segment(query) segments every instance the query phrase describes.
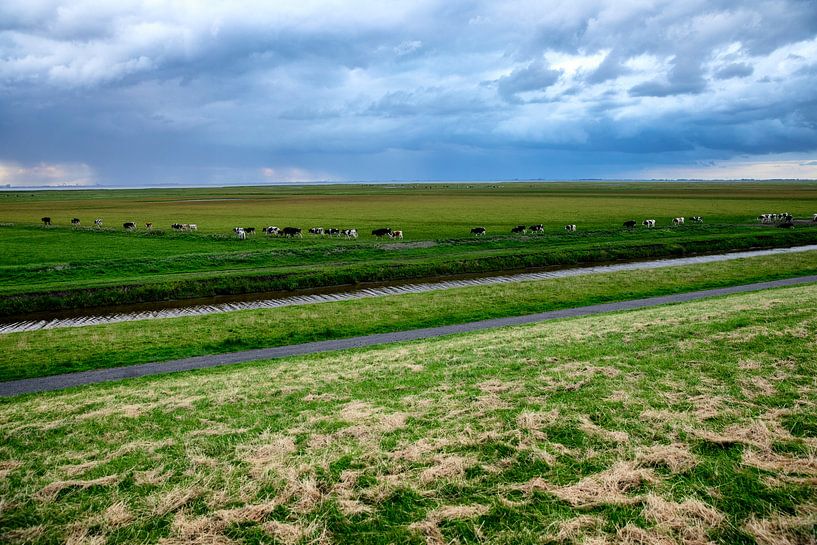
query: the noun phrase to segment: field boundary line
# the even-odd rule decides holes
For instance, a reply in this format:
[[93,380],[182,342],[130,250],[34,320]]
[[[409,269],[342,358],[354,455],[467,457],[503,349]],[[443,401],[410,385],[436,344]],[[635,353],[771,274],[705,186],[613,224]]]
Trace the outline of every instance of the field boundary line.
[[799,277],[637,299],[556,310],[524,315],[489,319],[458,324],[305,343],[293,345],[201,356],[165,361],[86,371],[11,381],[0,382],[0,398],[24,394],[57,390],[72,387],[168,373],[208,368],[260,360],[273,359],[374,346],[399,342],[419,340],[490,329],[613,312],[634,310],[668,304],[688,302],[707,298],[758,291],[768,289],[817,283],[817,274]]

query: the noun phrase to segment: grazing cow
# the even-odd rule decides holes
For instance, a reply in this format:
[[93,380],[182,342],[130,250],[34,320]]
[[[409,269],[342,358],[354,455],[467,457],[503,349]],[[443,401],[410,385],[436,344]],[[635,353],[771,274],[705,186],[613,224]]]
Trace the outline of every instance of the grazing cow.
[[233,229],[239,240],[245,240],[247,235],[246,234],[245,229],[241,227],[236,227]]
[[136,226],[135,222],[127,222],[123,223],[123,228],[126,230],[130,231],[135,230]]
[[323,235],[324,233],[324,229],[320,227],[314,227],[309,229],[309,233],[315,235]]
[[538,225],[533,225],[528,228],[532,232],[543,232],[544,230],[543,224],[536,224]]
[[146,222],[145,225],[146,230],[151,231],[153,227],[153,223],[151,222]]
[[280,231],[280,235],[286,237],[302,237],[302,229],[295,227],[285,227]]
[[253,227],[245,227],[243,228],[247,236],[248,235],[254,235],[256,231],[257,230]]
[[96,218],[94,221],[94,226],[98,228],[102,226],[103,222],[102,218]]
[[645,219],[642,223],[642,225],[648,228],[654,228],[656,224],[656,220],[654,219]]
[[476,236],[484,236],[486,233],[486,228],[482,227],[471,228],[471,234],[472,234]]
[[513,233],[525,233],[527,228],[523,225],[518,225],[510,230]]
[[623,223],[623,225],[624,227],[630,229],[634,228],[636,224],[636,221],[634,220],[628,220]]
[[325,233],[329,236],[340,236],[341,234],[341,230],[336,228],[328,228],[330,229],[326,229]]
[[275,226],[273,226],[263,227],[262,232],[270,236],[278,234],[279,230],[279,228]]
[[71,221],[72,226],[79,226],[80,224],[80,219],[78,218],[72,218]]
[[341,234],[347,238],[357,239],[358,237],[358,231],[355,229],[345,229],[341,231]]
[[384,236],[390,235],[392,232],[391,228],[386,227],[388,228],[382,228],[376,229],[372,231],[372,235],[378,238],[382,238]]
[[173,223],[171,226],[173,230],[182,230],[183,226],[182,224],[177,223]]
[[403,231],[401,230],[397,230],[390,233],[389,232],[389,237],[395,239],[403,239]]
[[693,216],[691,219],[692,222],[697,223],[703,223],[703,218],[700,216]]
[[51,218],[49,217],[44,217],[40,219],[44,225],[45,226],[50,226],[51,224]]
[[685,220],[684,217],[677,217],[672,219],[672,221],[674,225],[683,225]]
[[569,232],[576,232],[577,228],[575,224],[569,224],[564,226],[565,230]]

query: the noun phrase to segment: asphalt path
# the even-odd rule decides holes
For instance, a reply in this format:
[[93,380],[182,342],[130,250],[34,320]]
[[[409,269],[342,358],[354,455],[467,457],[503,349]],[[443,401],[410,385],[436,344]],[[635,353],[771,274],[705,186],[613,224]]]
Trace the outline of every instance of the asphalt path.
[[87,371],[5,382],[0,382],[0,397],[56,390],[83,385],[115,381],[124,379],[214,367],[225,365],[358,348],[391,343],[432,338],[461,333],[568,318],[587,316],[611,312],[632,310],[668,304],[688,302],[707,298],[817,282],[817,274],[786,279],[631,300],[549,311],[540,313],[484,320],[459,324],[314,342],[285,346],[187,358],[175,360]]

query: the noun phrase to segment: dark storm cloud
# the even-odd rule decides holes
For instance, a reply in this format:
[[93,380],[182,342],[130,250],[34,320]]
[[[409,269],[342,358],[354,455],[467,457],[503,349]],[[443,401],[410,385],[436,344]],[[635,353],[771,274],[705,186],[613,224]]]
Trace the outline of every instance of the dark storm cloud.
[[[263,181],[277,177],[338,179],[568,177],[614,175],[685,162],[696,166],[747,154],[811,153],[817,150],[817,111],[812,91],[817,83],[817,7],[813,0],[651,2],[583,0],[568,3],[518,0],[508,2],[423,0],[409,3],[314,1],[272,4],[258,0],[235,7],[219,2],[178,3],[129,0],[107,3],[78,0],[10,0],[0,4],[0,184],[59,178],[116,183]],[[810,169],[810,156],[796,163]]]

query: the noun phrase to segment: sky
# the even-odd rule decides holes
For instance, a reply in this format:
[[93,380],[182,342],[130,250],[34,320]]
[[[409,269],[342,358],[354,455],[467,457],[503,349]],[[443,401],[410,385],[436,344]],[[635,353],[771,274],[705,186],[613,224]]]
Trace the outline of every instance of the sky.
[[189,185],[323,181],[644,178],[817,178],[817,0],[640,0],[502,1],[416,0],[403,2],[339,0],[260,1],[4,0],[0,4],[0,186],[114,185],[119,186]]

